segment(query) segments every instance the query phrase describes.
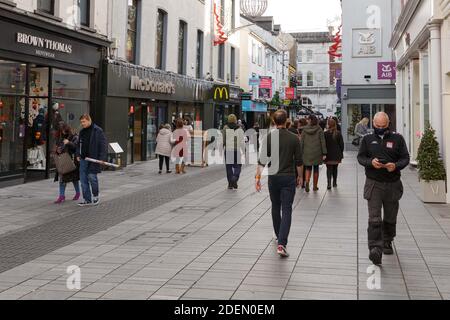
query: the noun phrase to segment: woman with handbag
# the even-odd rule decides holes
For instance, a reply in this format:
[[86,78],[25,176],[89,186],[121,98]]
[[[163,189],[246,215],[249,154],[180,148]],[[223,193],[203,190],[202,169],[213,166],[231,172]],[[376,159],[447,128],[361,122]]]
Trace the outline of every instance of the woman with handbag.
[[59,180],[59,196],[55,203],[56,204],[60,204],[64,203],[66,199],[65,194],[67,183],[72,183],[76,193],[72,201],[78,201],[81,195],[80,186],[80,182],[79,163],[75,157],[76,147],[79,139],[78,135],[74,134],[72,129],[67,123],[60,126],[57,136],[55,159],[57,169],[57,173],[55,177],[55,182]]

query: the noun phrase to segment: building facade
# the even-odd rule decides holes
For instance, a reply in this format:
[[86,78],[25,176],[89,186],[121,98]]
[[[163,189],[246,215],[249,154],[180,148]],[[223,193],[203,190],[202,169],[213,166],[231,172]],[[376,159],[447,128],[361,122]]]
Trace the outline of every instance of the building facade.
[[356,125],[364,116],[371,120],[370,124],[371,128],[373,116],[380,111],[388,113],[392,121],[392,129],[396,131],[396,99],[394,59],[392,51],[389,47],[389,42],[394,26],[393,15],[401,0],[342,0],[343,39],[342,48],[343,53],[342,68],[342,125],[345,140],[349,143],[355,138],[354,130]]
[[23,1],[0,1],[0,27],[2,31],[0,46],[0,181],[11,180],[20,182],[36,179],[48,178],[55,167],[50,155],[54,149],[58,130],[63,122],[71,125],[75,130],[79,130],[79,119],[82,114],[90,113],[96,118],[99,113],[98,105],[101,99],[102,64],[109,42],[107,38],[107,20],[103,14],[103,9],[107,6],[108,0],[86,1]]
[[301,97],[301,101],[302,105],[322,114],[326,117],[335,115],[339,106],[336,85],[337,77],[341,69],[341,64],[340,60],[330,56],[328,52],[333,42],[332,32],[307,32],[303,33],[292,33],[297,43],[297,90]]
[[[126,164],[155,158],[156,138],[160,124],[173,124],[178,117],[186,120],[197,130],[220,127],[228,114],[238,112],[240,107],[238,80],[239,76],[239,34],[232,31],[239,26],[239,2],[232,0],[221,1],[206,0],[167,1],[111,0],[108,11],[109,23],[108,34],[113,43],[106,65],[107,73],[107,80],[103,112],[103,119],[108,138],[119,143],[126,151]],[[215,46],[215,26],[219,19],[229,37],[225,44]],[[224,100],[214,92],[218,87],[226,97]]]
[[[447,172],[450,172],[450,130],[447,122],[450,118],[450,0],[410,0],[403,2],[397,13],[396,26],[390,44],[394,51],[398,69],[397,92],[397,104],[402,107],[397,109],[397,121],[399,130],[405,137],[411,152],[412,164],[416,161],[417,153],[421,140],[421,136],[428,125],[434,128],[441,148],[441,154],[445,160]],[[450,203],[450,196],[446,197]]]
[[280,27],[273,25],[273,17],[262,17],[255,21],[241,16],[241,26],[249,26],[241,31],[241,57],[240,72],[242,76],[240,80],[240,86],[244,92],[250,94],[251,98],[242,102],[243,116],[247,123],[252,127],[256,122],[262,127],[266,125],[267,112],[271,102],[276,94],[282,99],[286,87],[289,83],[289,51],[283,51],[279,41]]

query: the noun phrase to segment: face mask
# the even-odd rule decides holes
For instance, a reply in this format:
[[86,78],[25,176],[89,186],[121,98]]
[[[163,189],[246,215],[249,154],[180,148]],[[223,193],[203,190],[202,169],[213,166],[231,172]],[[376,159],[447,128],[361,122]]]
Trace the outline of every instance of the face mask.
[[384,136],[386,133],[387,132],[389,131],[389,128],[375,128],[374,131],[376,135],[380,136]]

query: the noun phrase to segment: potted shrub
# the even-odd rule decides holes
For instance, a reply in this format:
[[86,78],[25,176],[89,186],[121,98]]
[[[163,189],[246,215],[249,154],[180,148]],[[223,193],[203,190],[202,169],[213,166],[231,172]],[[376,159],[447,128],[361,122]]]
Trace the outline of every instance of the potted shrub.
[[444,164],[439,154],[439,144],[435,136],[435,130],[428,126],[422,138],[417,157],[422,199],[426,203],[446,203],[446,173]]

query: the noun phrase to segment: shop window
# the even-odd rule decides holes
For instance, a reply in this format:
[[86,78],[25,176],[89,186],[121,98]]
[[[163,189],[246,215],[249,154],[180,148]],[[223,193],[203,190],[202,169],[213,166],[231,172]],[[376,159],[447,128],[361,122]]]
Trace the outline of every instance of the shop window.
[[37,3],[37,10],[41,12],[48,13],[46,14],[54,15],[55,11],[55,5],[54,0],[38,0]]
[[25,94],[26,69],[26,65],[15,62],[0,60],[0,94],[8,94],[21,95]]
[[25,128],[26,124],[25,117],[25,98],[16,96],[4,96],[0,95],[0,176],[21,171],[23,168],[23,145],[25,134]]
[[53,97],[74,99],[83,100],[90,100],[90,91],[89,76],[86,74],[77,73],[58,69],[54,69],[53,76]]

